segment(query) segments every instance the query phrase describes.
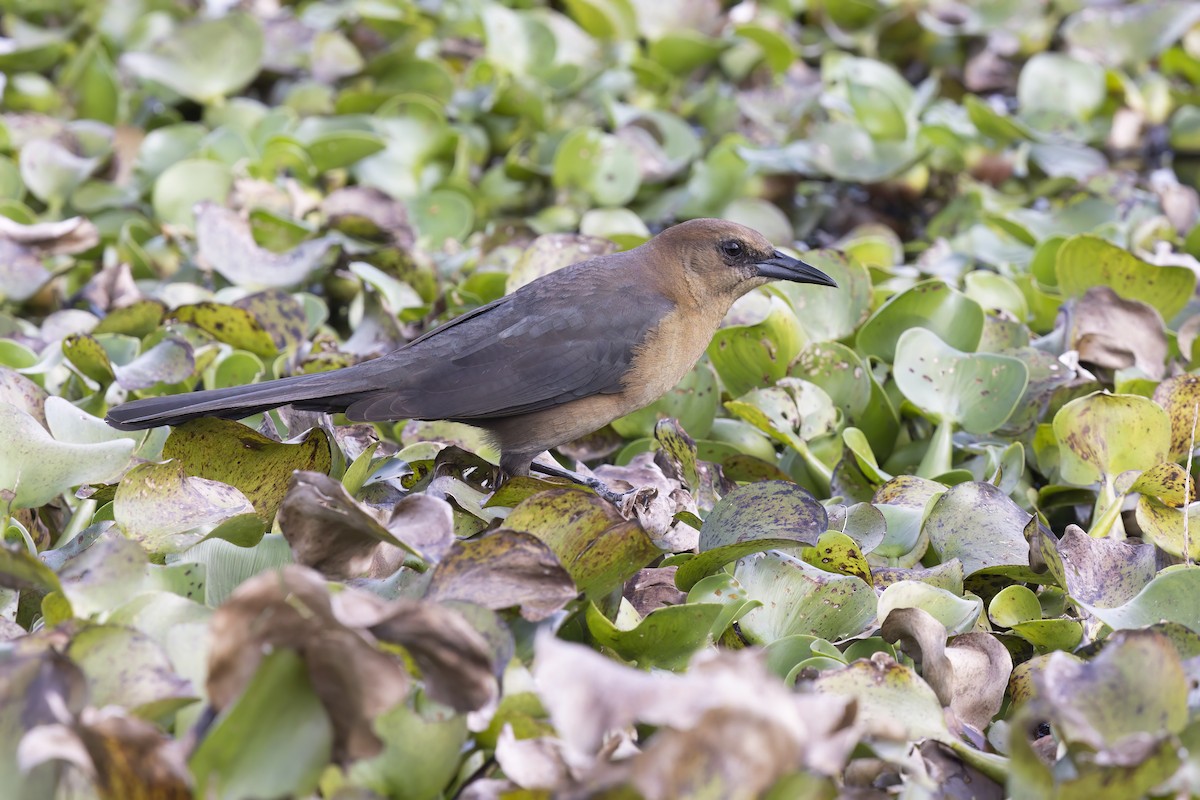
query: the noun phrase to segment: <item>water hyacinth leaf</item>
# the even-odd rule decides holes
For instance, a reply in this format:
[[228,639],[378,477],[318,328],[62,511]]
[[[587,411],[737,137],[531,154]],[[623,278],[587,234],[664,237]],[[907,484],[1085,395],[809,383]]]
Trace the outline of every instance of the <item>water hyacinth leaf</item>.
[[254,507],[242,492],[227,484],[201,477],[188,476],[180,463],[170,462],[163,464],[142,464],[131,470],[118,485],[113,508],[114,519],[125,534],[155,555],[181,552],[202,540],[220,524],[237,516],[254,512]]
[[[1183,467],[1173,461],[1156,465],[1139,474],[1131,473],[1123,473],[1115,483],[1118,491],[1135,492],[1152,497],[1166,505],[1176,508],[1180,508],[1196,500],[1196,491],[1194,482]],[[1125,476],[1133,476],[1133,481],[1125,488],[1123,484]]]
[[829,530],[844,533],[856,542],[864,553],[868,553],[881,543],[886,533],[886,520],[879,509],[867,502],[859,502],[844,508],[844,514],[837,505],[829,509]]
[[954,349],[965,352],[975,351],[983,331],[984,313],[978,303],[938,280],[922,282],[902,293],[891,298],[882,306],[859,328],[855,346],[864,355],[876,357],[888,363],[894,362],[899,338],[911,328],[924,328],[936,334],[941,340]]
[[1062,36],[1073,49],[1085,52],[1100,63],[1110,67],[1128,67],[1148,62],[1181,37],[1200,20],[1200,10],[1193,4],[1179,0],[1168,0],[1141,5],[1112,7],[1091,7],[1077,11],[1068,17],[1062,26]]
[[[774,461],[776,454],[774,444],[756,428],[743,420],[724,417],[715,418],[707,440],[702,440],[698,445],[702,454],[707,441],[718,445],[727,445],[739,453],[766,461]],[[711,461],[716,459],[704,458]]]
[[588,604],[586,615],[588,629],[595,641],[617,653],[621,658],[644,669],[656,668],[674,670],[682,669],[697,651],[711,643],[713,626],[726,607],[721,603],[690,603],[659,608],[649,613],[632,628],[620,629],[599,611],[594,602]]
[[443,247],[447,241],[458,242],[466,238],[475,225],[475,214],[472,201],[460,191],[449,189],[438,189],[416,197],[408,203],[414,225],[422,240],[435,249]]
[[87,483],[107,483],[118,477],[129,462],[136,443],[126,437],[91,443],[70,443],[57,440],[32,416],[8,402],[0,402],[0,450],[6,454],[0,461],[0,490],[13,491],[12,508],[36,508],[50,502],[57,496],[75,486]]
[[1200,429],[1200,375],[1184,374],[1165,379],[1154,389],[1153,400],[1165,409],[1169,417],[1171,429],[1171,442],[1168,455],[1174,460],[1181,460],[1195,447]]
[[881,590],[894,583],[905,580],[917,581],[946,590],[956,596],[964,596],[964,578],[961,564],[956,559],[930,568],[873,567],[872,575],[875,587]]
[[116,378],[108,355],[101,343],[89,334],[74,334],[63,339],[61,347],[64,355],[83,375],[102,386],[106,386]]
[[795,545],[815,545],[820,535],[827,530],[828,520],[825,508],[806,490],[792,483],[780,481],[750,483],[726,494],[706,517],[700,531],[699,555],[681,565],[676,574],[676,586],[685,591],[691,589],[697,582],[722,566],[752,553],[774,548]]
[[804,450],[806,441],[834,432],[837,420],[837,412],[832,400],[824,390],[810,382],[794,378],[782,378],[771,388],[752,390],[737,400],[725,403],[728,410],[776,440],[799,450]]
[[821,675],[813,684],[813,689],[820,694],[851,698],[856,701],[859,719],[868,732],[887,738],[895,737],[896,725],[903,726],[902,736],[909,740],[932,739],[946,741],[952,738],[944,720],[942,704],[933,690],[913,670],[890,659],[856,661],[841,670]]
[[1155,380],[1161,379],[1165,373],[1168,344],[1161,317],[1155,309],[1139,301],[1122,299],[1108,286],[1092,286],[1074,304],[1069,335],[1069,346],[1078,352],[1081,361],[1091,365],[1117,370],[1133,367]]
[[195,205],[195,226],[199,257],[210,267],[234,284],[254,288],[280,288],[298,286],[324,263],[325,257],[334,244],[328,236],[303,242],[285,253],[275,253],[259,246],[254,240],[249,223],[238,214],[211,200]]
[[1181,565],[1161,572],[1140,590],[1136,596],[1119,606],[1105,607],[1085,602],[1079,602],[1089,613],[1115,630],[1143,628],[1163,621],[1179,623],[1193,630],[1200,630],[1200,609],[1192,600],[1200,590],[1200,568]]
[[788,304],[777,298],[751,294],[736,302],[723,327],[717,331],[707,349],[708,356],[728,392],[736,398],[753,389],[770,386],[786,375],[790,364],[804,346],[804,335],[797,317]]
[[[298,470],[292,474],[287,492],[279,508],[279,527],[292,550],[297,563],[315,569],[331,579],[358,578],[374,566],[381,543],[398,550],[412,552],[405,543],[396,539],[385,527],[349,496],[339,482],[323,473]],[[394,560],[402,560],[405,552],[400,552]]]
[[1020,623],[1041,619],[1042,615],[1041,605],[1033,591],[1023,585],[1013,585],[1004,588],[992,598],[988,606],[988,616],[996,626],[1011,628]]
[[617,137],[594,128],[579,128],[564,137],[555,154],[553,164],[553,181],[556,187],[582,191],[594,201],[595,205],[619,207],[628,203],[636,193],[640,185],[640,173],[637,166],[637,158],[631,147]]
[[799,171],[824,173],[838,180],[853,182],[874,183],[894,178],[913,166],[921,155],[914,137],[901,140],[876,139],[864,126],[852,121],[837,121],[817,124],[811,128],[808,139],[791,143],[782,153],[788,167]]
[[224,483],[237,488],[248,498],[264,522],[270,523],[283,499],[294,471],[301,470],[327,473],[332,462],[328,438],[324,431],[315,428],[309,431],[296,443],[275,442],[245,426],[228,420],[204,418],[173,428],[163,447],[163,458],[176,459],[187,475]]
[[967,576],[992,567],[1029,567],[1029,544],[1023,533],[1031,517],[998,488],[988,483],[971,481],[950,487],[933,505],[922,526],[939,561],[959,560]]
[[154,213],[161,221],[189,228],[195,225],[194,206],[204,201],[224,204],[233,184],[233,176],[231,168],[223,162],[207,159],[195,158],[176,162],[165,169],[155,180],[151,200]]
[[505,293],[510,293],[538,278],[579,262],[616,252],[616,248],[611,241],[590,235],[563,233],[549,233],[537,237],[524,250],[512,266],[505,285]]
[[814,342],[809,344],[794,362],[788,372],[789,376],[800,378],[816,385],[825,391],[847,420],[855,420],[862,416],[870,404],[872,393],[872,384],[869,372],[857,353],[839,342]]
[[801,556],[806,563],[832,573],[855,576],[870,584],[872,583],[871,570],[859,544],[854,538],[836,531],[828,531],[820,536],[815,546],[803,548],[800,552]]
[[61,585],[54,571],[27,550],[0,546],[0,586],[9,589],[42,593],[61,591]]
[[538,622],[558,611],[577,595],[575,584],[547,544],[531,534],[501,528],[480,538],[454,543],[434,570],[426,595],[428,599],[437,601],[456,600],[469,602],[496,610],[517,607],[525,619]]
[[1200,560],[1200,504],[1192,503],[1183,508],[1168,505],[1151,496],[1143,494],[1139,499],[1135,510],[1137,523],[1146,539],[1171,556],[1185,557],[1191,561]]
[[748,597],[744,589],[731,573],[720,572],[701,580],[688,591],[685,597],[688,604],[714,603],[724,606],[724,611],[718,615],[710,630],[713,637],[719,639],[729,626],[740,619],[751,609],[760,606],[761,602]]
[[936,334],[924,328],[912,328],[902,333],[896,345],[894,374],[897,386],[910,401],[939,420],[953,423],[972,433],[983,434],[999,428],[1009,417],[1022,397],[1028,381],[1028,371],[1023,362],[1011,357],[986,353],[964,353],[948,345]]
[[948,591],[923,582],[908,580],[903,580],[890,584],[880,595],[878,601],[878,618],[885,621],[893,610],[911,608],[921,609],[939,622],[952,635],[972,630],[983,611],[983,602],[977,598],[961,597]]
[[294,563],[291,551],[285,538],[278,534],[267,534],[254,546],[240,546],[219,538],[208,538],[175,557],[177,564],[194,565],[205,572],[205,604],[210,607],[219,606],[244,581],[265,571],[276,570],[286,564]]
[[[613,507],[592,494],[571,489],[556,489],[537,494],[518,505],[505,519],[505,527],[532,534],[547,544],[570,575],[578,589],[588,597],[601,596],[617,587],[659,555],[659,551],[636,522],[624,521]],[[562,525],[563,519],[572,519],[570,527]]]
[[202,104],[212,103],[248,84],[260,71],[264,45],[262,32],[257,21],[248,14],[234,12],[222,17],[185,23],[164,38],[159,40],[147,51],[125,53],[120,64],[141,78],[161,83],[181,95]]
[[1033,645],[1036,652],[1040,654],[1057,651],[1072,652],[1078,647],[1083,638],[1083,627],[1080,622],[1072,619],[1055,618],[1031,620],[1026,622],[1016,623],[1011,626],[1011,632]]
[[599,39],[630,39],[636,36],[638,17],[633,4],[628,0],[566,0],[565,7],[568,13],[575,22],[588,33]]
[[1099,285],[1108,286],[1123,298],[1141,301],[1155,308],[1165,320],[1171,320],[1183,309],[1196,286],[1196,276],[1189,268],[1172,266],[1156,266],[1143,261],[1124,249],[1096,236],[1080,235],[1069,238],[1059,249],[1056,260],[1056,272],[1060,290],[1065,298],[1081,297],[1089,288]]
[[[435,797],[450,783],[459,767],[461,754],[470,734],[466,716],[452,713],[447,707],[419,699],[414,708],[403,702],[376,718],[374,728],[385,745],[383,751],[374,758],[357,760],[348,771],[355,785],[362,785],[383,796],[406,797]],[[412,742],[422,742],[420,749],[412,748]]]
[[342,130],[319,135],[308,141],[305,146],[314,168],[319,173],[347,167],[383,149],[386,144],[382,138],[375,134],[366,131]]
[[166,312],[164,303],[150,299],[141,299],[127,305],[112,309],[100,321],[93,330],[92,334],[109,333],[122,334],[139,338],[144,337],[156,330]]
[[1087,486],[1129,470],[1145,470],[1166,460],[1171,440],[1171,424],[1167,413],[1153,401],[1139,396],[1095,393],[1072,401],[1063,406],[1054,417],[1053,430],[1059,445],[1061,475],[1066,482],[1076,485]]
[[1012,671],[1012,658],[1003,644],[988,633],[974,632],[957,636],[947,645],[947,630],[937,619],[919,608],[892,609],[881,627],[881,635],[885,640],[897,642],[907,655],[920,663],[923,677],[934,690],[942,704],[951,710],[956,718],[977,730],[984,730],[1003,704],[1006,686]]
[[109,426],[101,419],[85,411],[61,397],[51,396],[46,399],[44,410],[45,414],[45,423],[52,436],[58,441],[77,444],[87,444],[107,442],[125,439],[140,445],[146,438],[147,434],[143,431],[118,431]]
[[278,289],[269,289],[245,297],[235,302],[234,306],[248,311],[272,339],[279,353],[294,352],[305,340],[307,319],[303,305],[293,296]]
[[1179,733],[1187,723],[1188,680],[1176,650],[1166,637],[1156,631],[1128,631],[1118,636],[1093,659],[1085,662],[1052,654],[1043,668],[1033,674],[1037,696],[1058,736],[1068,743],[1081,744],[1100,750],[1115,745],[1126,737],[1137,734]]
[[176,307],[169,315],[170,319],[195,326],[237,349],[244,350],[264,358],[272,358],[279,354],[274,339],[251,312],[242,308],[208,301]]
[[1062,570],[1062,584],[1073,600],[1101,607],[1112,608],[1123,605],[1134,597],[1154,578],[1156,571],[1156,558],[1154,546],[1145,542],[1091,537],[1078,526],[1070,525],[1055,546]]
[[149,388],[159,383],[166,384],[174,384],[182,382],[193,374],[195,369],[195,361],[191,345],[182,339],[166,338],[128,363],[112,367],[118,385],[130,392]]
[[928,532],[922,524],[925,517],[925,511],[932,499],[947,490],[943,484],[916,476],[901,475],[893,478],[876,491],[873,504],[882,514],[886,523],[886,532],[881,542],[871,551],[869,560],[873,566],[912,567],[922,558],[928,546]]
[[97,169],[103,159],[86,157],[75,154],[59,143],[48,139],[36,139],[22,147],[19,156],[19,166],[22,180],[31,193],[48,204],[61,208],[74,191]]
[[841,639],[860,633],[876,614],[876,598],[873,589],[859,578],[835,575],[805,564],[802,560],[774,552],[751,555],[738,562],[734,574],[750,599],[761,601],[763,605],[748,612],[739,623],[743,634],[752,642],[766,644],[788,635],[807,634],[831,640]]
[[68,656],[82,668],[88,680],[89,700],[101,706],[116,705],[153,717],[168,713],[197,699],[198,695],[195,687],[177,675],[165,652],[153,639],[139,631],[114,625],[97,625],[85,628],[73,637],[66,651]]
[[1023,120],[1032,124],[1039,124],[1044,117],[1053,120],[1061,116],[1074,120],[1086,120],[1096,112],[1106,96],[1104,69],[1093,63],[1082,61],[1061,53],[1042,52],[1030,58],[1021,71],[1017,87],[1017,98]]
[[333,743],[332,726],[315,691],[302,659],[294,651],[279,649],[266,656],[241,695],[215,722],[189,760],[189,767],[197,783],[197,790],[220,792],[228,796],[259,797],[304,794],[315,788],[321,772],[330,759]]

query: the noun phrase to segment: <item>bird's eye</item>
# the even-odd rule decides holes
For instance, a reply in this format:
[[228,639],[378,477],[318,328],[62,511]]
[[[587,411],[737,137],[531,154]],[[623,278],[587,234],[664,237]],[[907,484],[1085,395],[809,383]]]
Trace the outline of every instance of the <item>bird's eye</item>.
[[722,250],[728,257],[735,258],[740,257],[743,253],[743,247],[740,242],[733,240],[727,240],[721,243]]

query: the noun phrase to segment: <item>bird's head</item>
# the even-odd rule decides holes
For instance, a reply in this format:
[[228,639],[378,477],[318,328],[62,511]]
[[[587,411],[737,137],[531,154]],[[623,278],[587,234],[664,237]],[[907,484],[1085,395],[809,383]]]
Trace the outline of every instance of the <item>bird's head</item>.
[[683,269],[683,278],[692,294],[702,300],[728,298],[730,302],[754,288],[773,280],[782,280],[836,287],[836,282],[823,272],[776,249],[761,233],[738,223],[715,219],[697,219],[681,223],[665,230],[652,240],[652,246],[665,258],[677,259]]

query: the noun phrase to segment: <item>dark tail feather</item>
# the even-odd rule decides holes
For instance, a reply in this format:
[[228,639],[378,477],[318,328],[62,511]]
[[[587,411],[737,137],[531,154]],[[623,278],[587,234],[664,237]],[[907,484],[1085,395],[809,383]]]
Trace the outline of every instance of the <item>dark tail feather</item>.
[[122,430],[138,430],[164,425],[176,425],[200,417],[214,417],[238,419],[281,406],[296,403],[310,409],[336,411],[341,410],[360,396],[352,391],[348,394],[345,370],[334,373],[322,373],[289,377],[252,385],[141,399],[126,403],[110,410],[105,420],[113,427]]

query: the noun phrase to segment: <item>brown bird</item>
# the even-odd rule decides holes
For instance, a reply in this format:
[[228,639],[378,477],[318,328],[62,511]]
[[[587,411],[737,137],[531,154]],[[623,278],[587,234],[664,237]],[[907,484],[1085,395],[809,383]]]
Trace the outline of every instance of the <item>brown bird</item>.
[[763,235],[742,225],[715,219],[697,219],[673,226],[636,249],[582,261],[540,278],[509,295],[456,318],[380,358],[335,371],[282,378],[252,385],[135,400],[112,409],[106,419],[116,429],[136,430],[203,417],[241,418],[287,404],[299,409],[345,413],[350,420],[446,419],[485,428],[501,449],[500,467],[506,475],[527,475],[537,454],[589,433],[656,400],[679,381],[697,362],[735,299],[774,279],[837,287],[825,273],[776,250]]

